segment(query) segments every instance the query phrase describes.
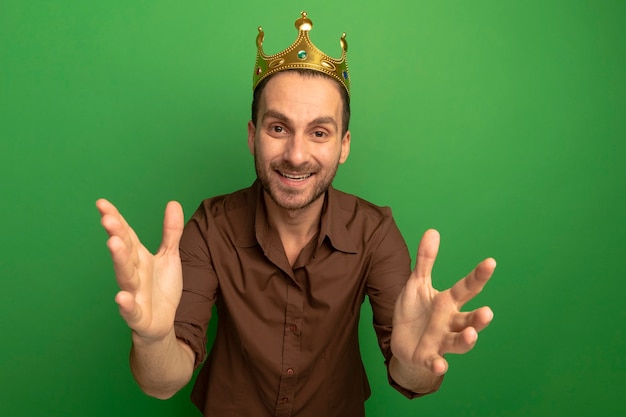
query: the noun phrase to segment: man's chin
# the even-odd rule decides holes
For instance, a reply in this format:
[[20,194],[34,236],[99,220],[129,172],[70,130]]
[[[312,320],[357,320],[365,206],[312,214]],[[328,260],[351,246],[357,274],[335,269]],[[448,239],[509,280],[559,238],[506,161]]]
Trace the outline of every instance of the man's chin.
[[325,190],[318,194],[303,190],[299,192],[288,192],[271,190],[269,194],[274,203],[282,209],[290,211],[296,211],[305,209],[324,196]]
[[270,197],[274,204],[281,209],[289,211],[296,211],[308,208],[315,202],[324,197],[326,191],[329,185],[325,187],[318,187],[323,184],[309,184],[301,189],[288,187],[281,183],[277,182],[272,183],[266,178],[261,178],[261,183],[265,191],[266,195]]
[[294,198],[286,198],[283,196],[279,196],[271,195],[273,201],[281,208],[286,210],[293,211],[304,209],[312,204],[313,200],[309,198],[304,198],[301,196]]

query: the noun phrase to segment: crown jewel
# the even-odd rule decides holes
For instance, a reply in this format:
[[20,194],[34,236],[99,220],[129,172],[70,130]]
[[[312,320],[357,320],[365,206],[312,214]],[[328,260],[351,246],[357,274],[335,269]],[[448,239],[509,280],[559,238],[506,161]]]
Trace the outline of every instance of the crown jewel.
[[308,69],[323,72],[340,82],[349,94],[350,90],[350,82],[346,57],[348,47],[345,32],[340,39],[342,53],[339,59],[332,58],[321,51],[312,43],[309,37],[309,32],[313,26],[312,21],[307,17],[307,13],[303,11],[300,18],[295,21],[295,26],[299,33],[293,44],[284,50],[274,55],[266,55],[263,50],[262,45],[264,38],[264,32],[259,25],[256,42],[257,46],[257,57],[253,77],[253,90],[265,78],[275,73],[290,69]]

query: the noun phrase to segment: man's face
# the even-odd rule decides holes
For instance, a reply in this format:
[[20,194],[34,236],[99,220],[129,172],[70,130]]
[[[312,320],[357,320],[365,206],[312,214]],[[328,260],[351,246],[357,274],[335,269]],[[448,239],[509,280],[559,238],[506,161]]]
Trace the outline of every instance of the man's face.
[[297,210],[307,207],[314,202],[321,202],[324,194],[332,182],[339,165],[347,159],[350,147],[350,131],[341,136],[342,116],[342,101],[338,83],[324,77],[304,76],[296,73],[284,72],[275,75],[269,80],[262,93],[256,127],[250,120],[248,124],[248,144],[250,151],[254,156],[257,175],[265,191],[280,208],[288,210]]

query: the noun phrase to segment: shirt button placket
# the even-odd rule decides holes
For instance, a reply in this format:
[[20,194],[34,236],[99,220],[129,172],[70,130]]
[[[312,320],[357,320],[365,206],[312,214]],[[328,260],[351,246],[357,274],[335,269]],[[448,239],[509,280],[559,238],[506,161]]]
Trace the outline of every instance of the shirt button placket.
[[302,320],[304,298],[301,291],[296,285],[289,285],[287,290],[284,337],[283,342],[282,375],[279,388],[277,406],[275,412],[275,416],[290,416],[293,412],[293,397],[295,393],[297,384],[297,375],[296,370],[299,364],[300,356],[301,335],[299,331],[299,325]]

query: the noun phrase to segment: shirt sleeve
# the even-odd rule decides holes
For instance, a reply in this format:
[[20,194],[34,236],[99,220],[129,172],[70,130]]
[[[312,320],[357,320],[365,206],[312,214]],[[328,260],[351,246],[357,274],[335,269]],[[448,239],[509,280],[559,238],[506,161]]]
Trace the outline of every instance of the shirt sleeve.
[[206,237],[209,232],[210,218],[202,204],[185,226],[180,245],[180,252],[183,274],[183,289],[181,299],[177,311],[174,324],[177,338],[186,342],[192,349],[195,354],[195,364],[196,368],[204,361],[207,355],[206,345],[207,341],[207,331],[218,288],[218,282],[211,257],[208,243]]
[[428,393],[416,393],[401,386],[394,381],[389,372],[389,365],[392,355],[390,343],[392,328],[392,321],[395,303],[411,272],[411,260],[407,246],[392,216],[390,208],[384,208],[386,215],[381,225],[372,237],[370,246],[372,262],[366,285],[366,289],[373,313],[373,324],[378,340],[379,346],[384,357],[387,370],[388,381],[392,387],[408,398],[412,399],[422,396]]

